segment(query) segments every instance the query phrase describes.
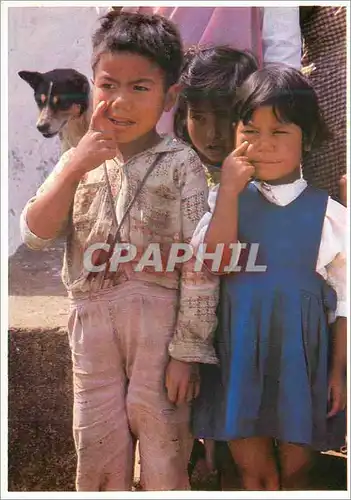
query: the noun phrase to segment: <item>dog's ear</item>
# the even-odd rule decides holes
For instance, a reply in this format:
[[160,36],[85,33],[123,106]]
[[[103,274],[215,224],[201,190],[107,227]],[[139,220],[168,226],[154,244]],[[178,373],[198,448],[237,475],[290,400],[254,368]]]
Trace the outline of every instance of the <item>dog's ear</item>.
[[26,71],[21,71],[17,74],[25,81],[35,90],[41,82],[42,80],[42,74],[38,72]]

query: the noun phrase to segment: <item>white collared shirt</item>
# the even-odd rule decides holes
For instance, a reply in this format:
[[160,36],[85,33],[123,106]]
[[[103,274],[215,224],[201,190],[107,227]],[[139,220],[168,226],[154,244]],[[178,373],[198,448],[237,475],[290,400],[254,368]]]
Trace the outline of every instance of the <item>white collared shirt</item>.
[[[348,226],[347,208],[329,197],[323,227],[317,263],[316,270],[334,289],[337,295],[337,308],[335,312],[335,316],[347,316],[347,291],[346,268],[346,258],[347,252],[346,245]],[[268,201],[277,205],[284,206],[289,204],[298,197],[307,186],[306,180],[301,178],[292,183],[281,185],[271,185],[264,182],[253,181],[253,182]],[[214,211],[219,185],[210,190],[208,202],[211,211],[203,216],[194,233],[192,240],[192,244],[196,249],[203,241]],[[330,320],[334,319],[330,316]]]

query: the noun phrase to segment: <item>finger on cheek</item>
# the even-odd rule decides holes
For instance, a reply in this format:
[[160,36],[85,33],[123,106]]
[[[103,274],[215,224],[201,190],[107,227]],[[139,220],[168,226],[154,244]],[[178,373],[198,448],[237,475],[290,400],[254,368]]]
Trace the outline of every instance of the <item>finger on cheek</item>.
[[246,151],[246,154],[248,157],[253,153],[254,149],[254,144],[251,143],[250,142]]
[[106,106],[106,101],[100,101],[97,105],[95,109],[95,116],[99,114]]
[[233,139],[233,148],[236,148],[237,146],[237,126],[238,124],[234,122],[232,123]]

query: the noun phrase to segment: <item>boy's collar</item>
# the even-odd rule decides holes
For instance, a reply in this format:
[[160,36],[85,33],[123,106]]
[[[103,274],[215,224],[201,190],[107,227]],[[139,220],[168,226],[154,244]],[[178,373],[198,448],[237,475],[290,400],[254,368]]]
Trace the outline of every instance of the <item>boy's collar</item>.
[[[178,151],[183,150],[186,143],[181,141],[176,138],[169,135],[161,135],[161,139],[156,145],[144,150],[134,155],[123,164],[127,164],[129,161],[133,161],[137,158],[139,158],[145,155],[155,155],[161,153],[166,153],[174,151]],[[113,161],[118,165],[122,165],[123,163],[120,158],[116,157]]]
[[184,149],[184,145],[186,144],[179,140],[175,137],[168,135],[161,135],[162,140],[157,144],[151,148],[145,151],[145,153],[152,154],[157,154],[165,152],[176,151]]

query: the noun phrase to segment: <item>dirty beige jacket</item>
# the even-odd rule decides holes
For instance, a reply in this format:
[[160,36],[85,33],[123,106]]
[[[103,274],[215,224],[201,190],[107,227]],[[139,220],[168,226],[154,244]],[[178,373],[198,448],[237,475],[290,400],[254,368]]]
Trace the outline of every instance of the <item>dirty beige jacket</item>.
[[[208,209],[206,177],[200,159],[190,147],[172,137],[164,137],[158,145],[133,157],[123,164],[116,159],[106,162],[108,177],[115,206],[111,207],[103,165],[86,174],[79,183],[70,214],[56,237],[66,235],[66,245],[62,273],[62,279],[70,297],[75,298],[85,297],[110,287],[117,286],[129,279],[142,280],[164,287],[179,290],[179,307],[174,336],[169,348],[171,356],[180,360],[207,363],[217,363],[213,345],[213,335],[216,325],[216,308],[218,300],[218,279],[205,271],[195,272],[193,268],[193,260],[175,267],[174,271],[158,271],[151,267],[136,273],[134,263],[120,264],[113,279],[105,279],[102,272],[96,274],[93,279],[88,279],[89,272],[83,266],[83,254],[91,244],[105,242],[116,233],[116,218],[118,224],[146,171],[159,153],[164,153],[147,180],[121,229],[121,240],[136,245],[138,252],[135,263],[151,242],[159,244],[163,260],[167,260],[171,243],[189,242],[198,223]],[[28,207],[55,182],[55,178],[68,162],[72,153],[72,149],[65,153],[34,197],[29,200],[21,215],[21,232],[24,243],[29,247],[36,250],[49,246],[54,239],[44,240],[35,235],[27,225],[26,214]]]

